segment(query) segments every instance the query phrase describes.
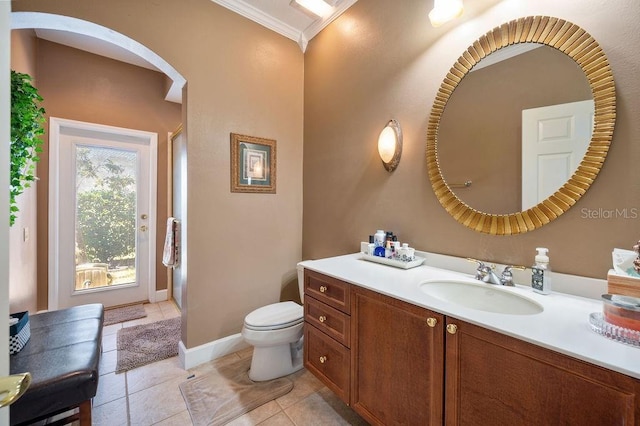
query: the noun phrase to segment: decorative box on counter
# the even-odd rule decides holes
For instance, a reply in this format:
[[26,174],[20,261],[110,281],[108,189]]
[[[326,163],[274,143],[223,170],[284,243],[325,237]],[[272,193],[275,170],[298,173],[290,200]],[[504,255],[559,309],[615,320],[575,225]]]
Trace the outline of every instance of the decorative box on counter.
[[10,326],[10,334],[9,351],[10,355],[16,354],[23,348],[30,338],[30,328],[28,311],[14,314],[10,314],[10,319],[13,318],[19,320]]
[[[377,263],[391,266],[403,269],[410,269],[422,265],[426,259],[415,255],[415,249],[409,247],[406,243],[397,251],[395,251],[400,246],[400,242],[393,242],[396,244],[394,250],[396,256],[390,256],[390,257],[374,255],[376,245],[373,243],[360,242],[360,250],[362,255],[361,259]],[[383,231],[379,231],[376,234],[385,232]]]
[[408,269],[422,265],[426,259],[421,257],[415,256],[413,260],[407,261],[400,260],[377,256],[369,255],[365,253],[362,253],[362,259],[373,262],[391,266],[404,269]]
[[640,297],[640,278],[633,277],[629,275],[623,275],[616,272],[614,269],[610,269],[607,276],[608,288],[608,293],[613,294],[635,297]]

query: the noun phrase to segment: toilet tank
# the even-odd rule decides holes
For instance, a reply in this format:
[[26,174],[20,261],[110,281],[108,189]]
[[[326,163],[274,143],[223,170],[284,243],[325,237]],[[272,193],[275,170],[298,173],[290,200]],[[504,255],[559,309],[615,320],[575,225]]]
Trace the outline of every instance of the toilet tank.
[[297,268],[298,282],[299,292],[301,303],[304,303],[304,267],[303,267],[299,264],[297,264]]

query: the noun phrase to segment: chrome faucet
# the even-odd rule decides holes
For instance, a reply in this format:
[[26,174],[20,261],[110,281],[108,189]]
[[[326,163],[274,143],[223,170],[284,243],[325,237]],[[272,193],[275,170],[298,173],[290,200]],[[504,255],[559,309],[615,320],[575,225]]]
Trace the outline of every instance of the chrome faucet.
[[513,268],[520,269],[526,269],[523,267],[517,267],[510,265],[504,267],[504,269],[501,275],[501,279],[500,280],[502,285],[507,286],[515,286],[513,282],[513,275],[512,270]]
[[494,270],[495,265],[487,265],[483,262],[475,259],[468,258],[468,260],[476,262],[478,265],[476,272],[475,278],[485,283],[507,286],[514,286],[512,268],[520,269],[525,269],[524,267],[509,265],[504,268],[500,277],[498,277]]
[[476,273],[476,279],[486,283],[494,284],[498,285],[502,285],[501,279],[497,276],[492,267],[493,266],[486,265],[482,262],[478,262],[478,267]]

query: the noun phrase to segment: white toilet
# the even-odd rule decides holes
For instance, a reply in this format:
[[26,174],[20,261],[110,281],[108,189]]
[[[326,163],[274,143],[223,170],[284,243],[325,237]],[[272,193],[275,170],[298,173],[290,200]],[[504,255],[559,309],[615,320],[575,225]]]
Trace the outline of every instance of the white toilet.
[[[253,311],[246,316],[241,333],[246,342],[254,346],[252,361],[249,373],[249,378],[254,381],[265,381],[288,375],[301,369],[303,365],[303,333],[304,311],[303,306],[291,301],[287,301],[264,306]],[[304,291],[304,268],[298,266],[297,268],[300,297],[302,302]]]

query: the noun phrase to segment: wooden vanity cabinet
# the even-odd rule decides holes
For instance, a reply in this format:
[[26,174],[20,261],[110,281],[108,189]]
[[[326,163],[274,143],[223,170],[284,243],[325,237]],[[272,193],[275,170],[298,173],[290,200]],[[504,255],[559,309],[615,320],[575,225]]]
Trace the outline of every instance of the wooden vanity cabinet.
[[441,425],[443,421],[443,381],[444,363],[443,359],[444,317],[434,312],[360,287],[352,286],[351,295],[351,322],[352,326],[351,363],[351,405],[365,420],[375,425]]
[[305,270],[304,277],[304,287],[305,291],[304,304],[304,366],[318,378],[348,405],[350,401],[350,375],[351,371],[350,340],[350,284],[309,270]]
[[572,357],[450,317],[311,271],[305,271],[305,367],[315,375],[366,420],[373,425],[590,425],[640,425],[640,380],[577,359]]
[[640,381],[619,373],[492,331],[447,316],[445,387],[445,425],[640,425]]

